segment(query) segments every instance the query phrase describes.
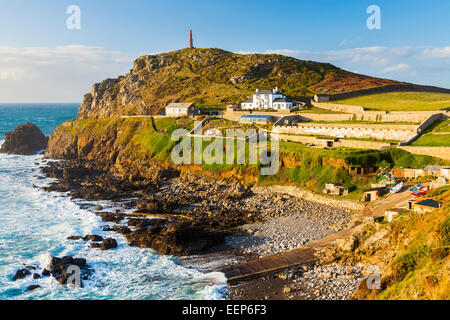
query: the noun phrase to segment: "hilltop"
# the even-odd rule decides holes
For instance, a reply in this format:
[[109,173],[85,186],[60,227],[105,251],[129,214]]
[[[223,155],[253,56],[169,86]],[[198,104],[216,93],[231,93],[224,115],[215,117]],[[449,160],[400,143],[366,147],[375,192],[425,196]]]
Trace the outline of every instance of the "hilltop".
[[91,93],[85,95],[77,118],[102,118],[114,116],[137,114],[159,114],[168,103],[186,101],[195,103],[201,107],[223,107],[229,104],[237,103],[252,94],[256,88],[271,88],[278,87],[290,98],[301,100],[316,93],[334,94],[385,86],[403,84],[396,81],[370,77],[349,72],[327,63],[312,62],[275,54],[238,54],[218,49],[191,49],[179,50],[161,54],[142,56],[135,60],[133,67],[127,75],[105,80],[93,86]]

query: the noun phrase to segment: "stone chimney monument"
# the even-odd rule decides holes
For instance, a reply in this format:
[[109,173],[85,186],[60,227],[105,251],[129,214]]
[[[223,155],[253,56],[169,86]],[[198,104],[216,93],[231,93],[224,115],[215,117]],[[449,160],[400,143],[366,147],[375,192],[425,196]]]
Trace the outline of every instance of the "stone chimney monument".
[[193,40],[192,31],[190,28],[189,33],[189,48],[194,48],[193,44]]

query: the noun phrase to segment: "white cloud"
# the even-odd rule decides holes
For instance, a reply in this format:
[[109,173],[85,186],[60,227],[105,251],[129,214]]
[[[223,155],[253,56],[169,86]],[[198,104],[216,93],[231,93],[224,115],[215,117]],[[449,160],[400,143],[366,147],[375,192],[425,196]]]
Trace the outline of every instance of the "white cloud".
[[13,101],[28,102],[55,101],[53,102],[81,101],[84,94],[90,91],[91,85],[108,77],[116,77],[127,72],[132,64],[132,59],[120,52],[108,50],[103,48],[79,45],[67,45],[69,46],[46,47],[28,47],[24,48],[0,47],[0,101],[7,102]]
[[427,48],[423,49],[422,53],[421,53],[420,57],[424,59],[443,59],[450,58],[450,46],[446,46],[448,47]]
[[392,65],[394,66],[387,67],[382,70],[383,73],[389,73],[398,71],[402,71],[407,70],[411,67],[407,64],[399,63],[401,64]]

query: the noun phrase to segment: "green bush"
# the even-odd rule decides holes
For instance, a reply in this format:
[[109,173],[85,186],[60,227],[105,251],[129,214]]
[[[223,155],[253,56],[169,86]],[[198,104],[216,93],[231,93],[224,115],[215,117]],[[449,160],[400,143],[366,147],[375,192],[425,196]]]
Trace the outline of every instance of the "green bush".
[[423,245],[421,246],[416,246],[412,247],[407,251],[403,254],[395,259],[393,265],[395,272],[398,277],[402,279],[406,277],[408,273],[412,272],[417,268],[419,264],[422,259],[430,254],[432,250],[427,246]]
[[439,233],[442,238],[443,244],[446,246],[450,245],[450,216],[448,216],[440,226],[439,231]]

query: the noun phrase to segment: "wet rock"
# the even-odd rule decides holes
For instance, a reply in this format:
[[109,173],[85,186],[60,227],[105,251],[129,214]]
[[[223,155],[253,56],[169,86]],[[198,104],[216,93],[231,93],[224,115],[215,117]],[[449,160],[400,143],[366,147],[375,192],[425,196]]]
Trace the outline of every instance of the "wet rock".
[[30,123],[24,125],[20,125],[13,131],[5,134],[5,141],[0,149],[0,153],[14,154],[23,155],[31,155],[36,153],[47,148],[48,139],[41,131],[38,127]]
[[[76,269],[74,266],[78,267],[80,271],[80,277],[84,279],[88,278],[93,271],[87,266],[87,260],[83,258],[74,258],[71,256],[66,256],[61,258],[57,257],[52,257],[50,263],[49,268],[49,272],[59,283],[63,285],[67,283],[68,278],[75,275]],[[73,283],[82,286],[81,278],[80,281]]]
[[87,235],[83,237],[84,242],[85,241],[89,241],[98,242],[103,241],[103,237],[102,237],[98,235]]
[[225,233],[188,222],[173,222],[168,224],[166,228],[162,228],[161,226],[151,227],[147,229],[139,229],[126,235],[126,238],[130,245],[145,248],[151,248],[162,254],[167,254],[181,256],[195,254],[207,249],[224,241]]
[[117,248],[117,242],[116,240],[111,238],[108,238],[104,240],[100,247],[103,250],[109,250],[115,248]]
[[19,279],[23,279],[27,277],[27,276],[31,274],[27,269],[19,269],[13,277],[13,281],[15,281]]
[[39,285],[31,285],[27,287],[27,291],[31,291],[35,290],[39,288],[41,288],[41,286]]
[[41,276],[39,274],[35,273],[34,273],[32,277],[34,277],[32,278],[36,280],[41,278]]
[[82,239],[82,237],[80,236],[70,236],[66,239],[70,240],[77,241]]
[[111,231],[119,233],[124,235],[129,233],[130,232],[131,232],[130,228],[129,228],[125,226],[119,225],[116,225],[112,226],[105,226],[103,229],[103,231],[107,231],[105,232]]
[[49,270],[45,269],[42,271],[42,276],[45,277],[49,277],[51,274]]
[[105,222],[111,222],[120,223],[125,217],[125,215],[120,213],[106,212],[102,212],[98,214],[102,217],[102,221]]

